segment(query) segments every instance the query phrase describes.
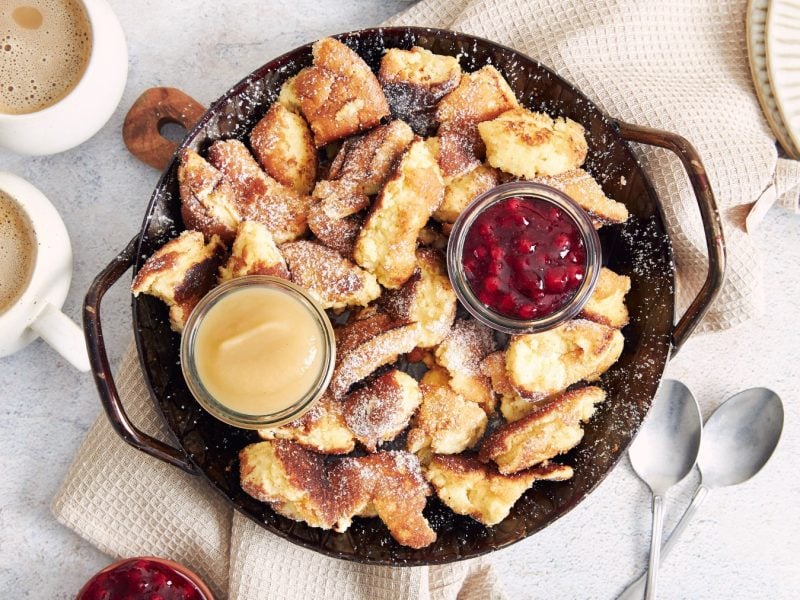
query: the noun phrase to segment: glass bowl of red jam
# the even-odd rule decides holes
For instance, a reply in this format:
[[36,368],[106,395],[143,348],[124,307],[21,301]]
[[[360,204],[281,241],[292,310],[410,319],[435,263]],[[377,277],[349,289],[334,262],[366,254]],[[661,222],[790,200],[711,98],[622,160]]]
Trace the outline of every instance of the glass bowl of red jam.
[[520,333],[544,331],[576,316],[591,296],[601,268],[601,247],[597,233],[588,214],[564,193],[551,187],[531,182],[513,182],[498,186],[475,199],[460,215],[451,232],[447,250],[447,261],[449,277],[461,302],[474,317],[489,327],[508,333]]
[[214,600],[212,593],[202,580],[187,568],[175,562],[155,557],[140,557],[121,560],[106,567],[89,580],[77,595],[76,600]]

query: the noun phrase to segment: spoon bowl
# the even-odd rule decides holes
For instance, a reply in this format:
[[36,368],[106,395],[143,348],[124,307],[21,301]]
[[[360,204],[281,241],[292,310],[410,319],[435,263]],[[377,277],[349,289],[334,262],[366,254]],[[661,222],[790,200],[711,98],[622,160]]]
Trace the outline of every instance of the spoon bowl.
[[782,402],[776,393],[766,388],[759,387],[745,390],[733,396],[721,405],[706,422],[703,445],[698,460],[703,485],[711,489],[744,483],[759,472],[773,454],[782,433],[784,414]]

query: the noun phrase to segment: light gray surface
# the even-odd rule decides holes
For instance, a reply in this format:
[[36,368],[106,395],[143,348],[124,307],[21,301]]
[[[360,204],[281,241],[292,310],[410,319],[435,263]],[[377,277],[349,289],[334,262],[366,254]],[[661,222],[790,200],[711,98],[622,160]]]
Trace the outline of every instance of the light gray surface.
[[[80,302],[92,278],[136,232],[158,174],[128,156],[119,135],[125,111],[143,89],[156,85],[175,85],[206,104],[267,59],[326,34],[370,26],[409,4],[404,0],[376,2],[371,0],[211,1],[110,0],[127,34],[130,52],[130,76],[121,105],[108,125],[88,143],[61,155],[32,159],[0,152],[0,168],[24,176],[42,190],[60,210],[73,241],[76,271],[64,311],[78,319]],[[774,210],[755,235],[765,255],[765,284],[770,313],[734,331],[692,339],[668,369],[668,376],[683,380],[695,393],[706,417],[726,396],[748,386],[763,385],[776,389],[787,405],[785,434],[771,463],[752,482],[713,493],[686,536],[662,570],[659,591],[662,598],[791,598],[800,586],[800,572],[795,565],[800,551],[800,526],[796,506],[800,490],[794,467],[800,448],[797,430],[800,344],[796,309],[800,295],[800,217]],[[40,341],[14,356],[0,361],[0,591],[5,598],[71,598],[89,576],[109,559],[54,521],[47,508],[81,439],[100,408],[90,376],[78,374]],[[495,561],[511,598],[612,599],[646,564],[649,533],[649,493],[624,461],[589,498],[566,517],[534,537],[495,554]],[[109,293],[104,302],[104,327],[112,364],[119,360],[131,333],[129,301],[124,283]],[[667,499],[667,529],[671,528],[687,503],[698,478],[692,473]]]

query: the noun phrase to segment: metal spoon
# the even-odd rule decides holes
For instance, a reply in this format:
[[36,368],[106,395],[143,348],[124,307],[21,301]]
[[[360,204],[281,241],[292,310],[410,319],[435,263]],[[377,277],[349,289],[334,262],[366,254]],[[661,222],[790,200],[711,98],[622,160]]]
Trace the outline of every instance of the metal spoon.
[[669,489],[689,474],[696,462],[702,433],[702,416],[695,398],[685,384],[672,380],[666,380],[661,383],[649,414],[629,451],[630,462],[635,472],[651,489],[653,496],[653,521],[649,563],[646,585],[646,600],[655,599],[664,515],[664,497]]
[[[784,417],[783,405],[779,396],[767,388],[751,388],[733,396],[717,408],[706,422],[698,465],[701,476],[701,481],[690,504],[662,549],[660,558],[665,559],[708,494],[713,489],[743,483],[759,472],[772,455],[781,435]],[[644,573],[619,595],[618,600],[629,600],[641,598],[645,583]]]

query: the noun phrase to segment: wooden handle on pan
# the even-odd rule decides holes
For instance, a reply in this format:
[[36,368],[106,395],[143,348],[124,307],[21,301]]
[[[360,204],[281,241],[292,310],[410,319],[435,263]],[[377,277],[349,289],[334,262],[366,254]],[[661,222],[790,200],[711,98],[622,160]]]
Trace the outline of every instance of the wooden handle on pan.
[[206,111],[204,106],[179,89],[167,87],[154,87],[144,91],[129,109],[123,125],[123,139],[129,151],[142,162],[162,171],[168,166],[177,148],[178,144],[164,137],[161,133],[162,127],[169,123],[181,125],[188,131],[195,125]]

